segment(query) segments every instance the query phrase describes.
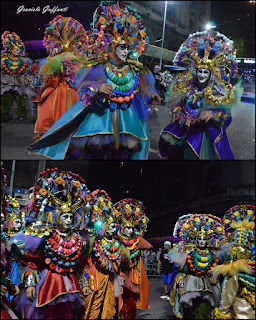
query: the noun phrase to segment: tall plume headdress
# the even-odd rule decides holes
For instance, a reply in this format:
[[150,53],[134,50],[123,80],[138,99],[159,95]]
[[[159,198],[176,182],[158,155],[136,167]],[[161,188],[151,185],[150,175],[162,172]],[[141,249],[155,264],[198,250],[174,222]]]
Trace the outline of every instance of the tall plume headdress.
[[224,226],[221,218],[218,217],[211,214],[189,214],[187,218],[183,219],[183,222],[181,228],[179,228],[179,232],[178,236],[182,238],[185,241],[190,238],[192,234],[197,238],[200,236],[204,236],[208,241],[208,246],[215,248],[219,247],[221,243],[225,240],[225,235]]
[[115,47],[119,44],[125,44],[129,45],[132,56],[138,58],[145,50],[149,43],[149,39],[146,33],[146,29],[144,26],[141,16],[137,14],[136,10],[127,5],[122,2],[112,1],[101,1],[100,6],[95,11],[93,17],[93,21],[91,24],[91,29],[94,42],[98,42],[98,48],[96,50],[105,52],[106,53],[114,53]]
[[97,189],[93,191],[87,196],[87,204],[89,212],[89,219],[87,227],[90,233],[97,235],[102,235],[104,230],[104,224],[109,224],[113,222],[117,222],[116,218],[113,211],[113,205],[111,199],[108,194],[105,190],[101,190]]
[[218,32],[214,31],[205,31],[203,32],[197,32],[189,35],[189,36],[183,43],[180,47],[175,56],[173,61],[174,65],[198,69],[199,68],[205,68],[210,70],[215,78],[220,78],[225,68],[231,75],[235,75],[237,68],[236,51],[233,45],[233,41],[229,39],[224,35]]
[[66,52],[69,52],[75,54],[79,54],[83,55],[86,51],[88,44],[88,37],[84,28],[81,23],[74,19],[70,17],[63,17],[59,15],[49,22],[49,26],[45,30],[45,34],[43,40],[43,44],[48,52],[50,57]]
[[255,205],[243,204],[234,206],[227,210],[227,211],[223,218],[225,225],[225,230],[227,242],[228,241],[234,242],[233,248],[231,250],[231,258],[236,260],[239,259],[247,259],[251,260],[255,259],[255,243],[254,245],[255,237]]
[[144,205],[143,202],[132,198],[125,198],[127,199],[123,199],[118,202],[114,204],[115,213],[123,230],[126,227],[133,227],[136,235],[143,236],[147,230],[147,225],[149,220],[145,213],[146,210]]
[[84,222],[84,216],[86,211],[85,207],[86,201],[86,197],[90,192],[86,185],[86,181],[80,176],[70,171],[61,171],[60,173],[58,168],[49,168],[41,173],[34,187],[34,194],[33,209],[36,214],[37,220],[51,225],[55,225],[60,214],[67,212],[74,214],[74,227],[80,227]]
[[15,32],[6,31],[1,35],[2,42],[4,49],[1,53],[4,54],[13,53],[14,50],[17,49],[20,51],[15,55],[26,57],[27,55],[25,46],[23,42],[20,38]]

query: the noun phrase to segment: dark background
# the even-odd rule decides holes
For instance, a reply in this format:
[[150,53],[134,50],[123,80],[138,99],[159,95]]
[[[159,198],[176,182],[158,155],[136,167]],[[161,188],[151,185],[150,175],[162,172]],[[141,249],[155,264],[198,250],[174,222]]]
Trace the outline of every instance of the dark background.
[[[17,33],[23,41],[34,40],[42,40],[44,35],[44,31],[47,24],[58,14],[65,16],[70,16],[76,19],[83,25],[86,30],[90,29],[90,24],[93,18],[93,12],[100,3],[100,1],[24,1],[1,1],[1,34],[6,30],[12,31]],[[255,57],[255,4],[245,0],[241,1],[211,1],[211,20],[216,27],[215,29],[226,35],[234,41],[234,45],[239,48],[238,57]],[[51,14],[48,12],[44,14],[41,12],[24,13],[16,14],[17,8],[22,5],[29,8],[40,6],[42,12],[42,8],[49,4],[52,9],[55,5],[63,8],[67,6],[70,9],[65,13],[59,13]],[[162,11],[164,1],[160,1],[162,6],[158,6]],[[41,53],[43,57],[47,56],[44,50]],[[192,28],[191,32],[197,31]],[[174,6],[176,1],[172,1]],[[197,1],[188,1],[192,3]]]

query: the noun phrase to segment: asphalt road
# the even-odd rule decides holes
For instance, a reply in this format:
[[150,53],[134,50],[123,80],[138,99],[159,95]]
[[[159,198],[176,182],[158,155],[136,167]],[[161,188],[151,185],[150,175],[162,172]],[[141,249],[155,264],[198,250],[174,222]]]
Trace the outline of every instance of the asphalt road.
[[[232,110],[232,115],[233,119],[231,124],[227,130],[230,142],[236,160],[255,160],[255,103],[251,103],[239,102],[241,103]],[[35,117],[30,117],[30,119],[23,121],[13,119],[5,123],[1,123],[1,156],[2,160],[8,160],[47,159],[38,155],[32,155],[28,154],[27,147],[33,142]],[[160,132],[169,122],[170,116],[169,114],[170,110],[163,105],[161,105],[158,112],[152,112],[148,119],[150,134],[150,150],[148,159],[156,159],[161,160],[158,155],[158,141]]]
[[172,312],[172,308],[169,301],[165,299],[160,299],[160,296],[163,295],[164,287],[162,280],[159,276],[159,278],[149,278],[149,307],[151,307],[147,310],[137,309],[137,319],[176,319]]

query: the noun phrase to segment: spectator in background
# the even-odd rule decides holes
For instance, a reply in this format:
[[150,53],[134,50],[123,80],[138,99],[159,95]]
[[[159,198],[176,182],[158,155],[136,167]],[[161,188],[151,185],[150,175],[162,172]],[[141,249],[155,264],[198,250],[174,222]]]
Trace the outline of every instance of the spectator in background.
[[[157,94],[161,96],[161,99],[163,99],[163,97],[161,95],[164,89],[163,82],[163,77],[161,73],[160,72],[160,66],[158,65],[157,64],[154,68],[153,75],[155,79],[155,88],[157,92]],[[156,102],[154,101],[153,100],[151,104],[153,108],[153,111],[159,111],[156,105]],[[148,110],[149,112],[151,111],[151,107],[149,106]]]
[[149,258],[150,253],[151,252],[147,249],[143,251],[143,261],[144,259],[143,263],[144,261],[144,266],[146,270],[147,273],[148,256]]
[[157,262],[159,260],[161,252],[162,252],[162,248],[160,247],[157,251],[157,255],[156,259],[157,257]]
[[171,242],[169,241],[165,241],[164,244],[164,248],[160,254],[160,259],[159,257],[158,264],[157,273],[160,274],[160,269],[162,264],[162,280],[164,284],[164,290],[165,288],[164,294],[159,298],[169,300],[169,297],[167,293],[168,285],[171,280],[171,278],[173,267],[173,263],[170,262],[170,257],[169,259],[168,253],[171,249]]

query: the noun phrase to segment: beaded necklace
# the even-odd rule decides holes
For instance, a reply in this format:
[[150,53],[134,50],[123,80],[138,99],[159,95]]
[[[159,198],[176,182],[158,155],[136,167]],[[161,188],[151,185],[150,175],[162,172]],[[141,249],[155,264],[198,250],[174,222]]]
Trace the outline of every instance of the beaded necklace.
[[86,244],[84,239],[79,235],[74,232],[67,242],[62,236],[55,232],[53,232],[51,236],[46,239],[45,244],[44,253],[45,251],[45,262],[50,269],[58,273],[72,273],[75,266],[79,261],[81,254],[82,248]]
[[191,254],[187,256],[187,260],[190,266],[191,271],[195,274],[201,276],[205,276],[210,273],[210,272],[217,264],[219,260],[218,259],[214,259],[213,254],[213,253],[208,250],[196,250],[191,252]]
[[121,253],[122,249],[119,241],[114,239],[112,239],[109,243],[109,240],[105,238],[101,238],[103,239],[95,240],[93,251],[94,253],[93,260],[95,263],[96,268],[105,273],[111,272],[118,271],[118,268],[121,262]]
[[127,239],[122,238],[122,241],[130,252],[130,255],[131,259],[132,259],[139,255],[140,253],[140,248],[139,239],[135,238],[130,240],[125,240]]
[[26,62],[24,61],[22,65],[22,59],[9,58],[7,58],[3,60],[3,68],[6,72],[7,73],[12,75],[16,75],[20,74],[24,70],[26,66]]
[[122,66],[121,68],[117,68],[113,63],[115,63],[110,61],[104,66],[105,74],[107,79],[107,83],[111,84],[113,88],[113,92],[109,99],[110,99],[109,104],[109,108],[113,111],[118,108],[124,110],[131,106],[131,101],[134,97],[137,92],[136,88],[139,82],[138,78],[138,74],[128,65]]

